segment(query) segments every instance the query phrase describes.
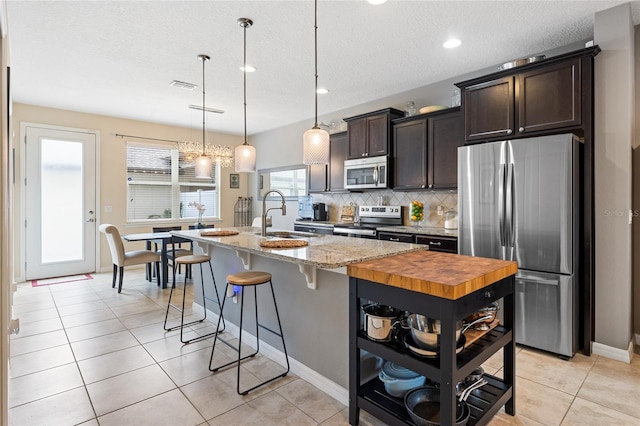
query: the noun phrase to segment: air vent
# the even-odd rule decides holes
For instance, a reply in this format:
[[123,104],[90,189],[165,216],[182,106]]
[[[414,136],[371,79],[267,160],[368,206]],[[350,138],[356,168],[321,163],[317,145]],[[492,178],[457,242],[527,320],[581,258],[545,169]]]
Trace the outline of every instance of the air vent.
[[[204,110],[207,112],[219,114],[224,114],[225,111],[223,110],[212,108],[205,107]],[[198,105],[189,105],[189,108],[192,109],[202,111],[203,109],[203,107]]]
[[173,80],[170,84],[170,86],[192,91],[197,87],[197,85],[190,83],[180,81],[176,80]]

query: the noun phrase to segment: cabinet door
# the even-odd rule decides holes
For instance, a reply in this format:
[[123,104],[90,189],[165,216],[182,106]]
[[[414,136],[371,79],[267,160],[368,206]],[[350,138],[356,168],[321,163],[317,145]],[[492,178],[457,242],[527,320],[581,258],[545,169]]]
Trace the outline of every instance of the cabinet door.
[[318,192],[322,192],[326,191],[327,187],[327,165],[310,165],[308,169],[308,192],[311,193]]
[[581,98],[580,59],[569,61],[546,67],[518,75],[518,90],[516,94],[518,105],[518,111],[517,130],[518,134],[581,125]]
[[366,118],[367,126],[367,134],[368,146],[367,155],[370,156],[388,155],[389,129],[389,118],[387,114],[382,114]]
[[465,137],[467,141],[475,141],[491,139],[507,136],[513,134],[514,112],[514,77],[510,76],[465,88],[464,95],[465,127]]
[[341,133],[333,134],[330,138],[330,154],[329,177],[329,191],[334,192],[346,191],[344,187],[344,162],[347,158],[347,152],[348,140],[346,131]]
[[365,156],[367,151],[367,125],[366,118],[360,119],[348,122],[348,158],[359,158]]
[[457,188],[457,151],[458,147],[464,145],[464,122],[462,112],[456,112],[454,113],[434,117],[429,120],[429,143],[428,158],[429,162],[428,173],[428,188]]
[[400,190],[423,189],[427,187],[427,118],[418,120],[405,122],[394,125],[394,138],[393,177],[393,190]]

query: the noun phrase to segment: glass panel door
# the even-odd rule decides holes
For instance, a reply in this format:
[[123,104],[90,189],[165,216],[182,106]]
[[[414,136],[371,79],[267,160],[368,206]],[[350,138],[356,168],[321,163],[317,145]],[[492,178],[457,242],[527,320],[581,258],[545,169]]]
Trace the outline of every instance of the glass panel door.
[[25,279],[36,279],[92,272],[96,270],[95,259],[96,242],[95,201],[95,159],[96,137],[94,133],[75,132],[35,127],[26,127],[26,236],[25,240],[26,258]]

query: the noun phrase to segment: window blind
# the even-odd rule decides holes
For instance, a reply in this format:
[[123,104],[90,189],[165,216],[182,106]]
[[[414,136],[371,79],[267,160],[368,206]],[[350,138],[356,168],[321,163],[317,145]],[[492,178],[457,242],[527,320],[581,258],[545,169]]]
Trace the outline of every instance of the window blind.
[[197,208],[188,204],[194,202],[202,204],[205,208],[202,218],[211,219],[219,219],[219,193],[216,179],[219,174],[219,166],[214,166],[211,180],[196,179],[194,165],[181,154],[175,146],[165,146],[133,143],[127,141],[127,222],[133,222],[188,218],[199,219],[199,213]]

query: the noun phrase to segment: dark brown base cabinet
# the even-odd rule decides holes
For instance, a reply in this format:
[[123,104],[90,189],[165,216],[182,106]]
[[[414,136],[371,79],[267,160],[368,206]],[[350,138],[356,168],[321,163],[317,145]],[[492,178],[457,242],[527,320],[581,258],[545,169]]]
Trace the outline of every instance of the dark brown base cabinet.
[[[473,392],[467,400],[471,410],[468,425],[486,425],[503,405],[508,414],[515,415],[515,368],[514,319],[514,291],[515,281],[512,275],[456,300],[447,299],[354,277],[350,277],[349,308],[350,343],[349,348],[349,424],[358,425],[361,408],[390,425],[414,425],[407,412],[402,398],[393,397],[385,392],[384,385],[377,377],[361,385],[360,362],[360,352],[363,350],[426,376],[430,380],[440,383],[441,395],[440,425],[455,425],[456,385],[499,350],[503,348],[503,379],[485,373],[488,384]],[[409,354],[398,343],[382,343],[368,339],[363,329],[361,313],[361,306],[369,301],[391,306],[414,313],[420,313],[439,320],[442,326],[440,359],[422,359]],[[497,299],[503,299],[503,310],[504,318],[502,323],[456,355],[456,322]]]
[[420,235],[416,235],[415,240],[416,244],[420,244],[429,246],[429,250],[434,251],[456,254],[458,253],[458,249],[457,238],[449,237],[440,237]]
[[454,254],[458,254],[457,242],[457,238],[453,237],[446,237],[417,234],[396,232],[380,231],[378,234],[378,239],[380,240],[400,242],[420,244],[429,246],[429,250],[432,251],[442,252]]
[[457,147],[464,145],[464,121],[459,107],[443,111],[398,119],[393,122],[393,189],[397,191],[428,189],[455,189],[457,185]]

